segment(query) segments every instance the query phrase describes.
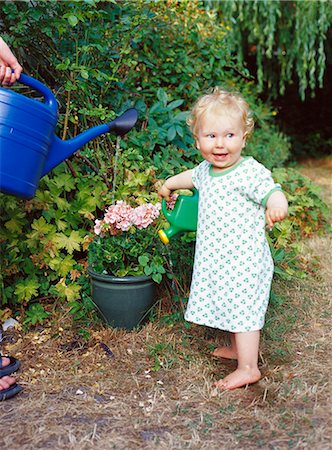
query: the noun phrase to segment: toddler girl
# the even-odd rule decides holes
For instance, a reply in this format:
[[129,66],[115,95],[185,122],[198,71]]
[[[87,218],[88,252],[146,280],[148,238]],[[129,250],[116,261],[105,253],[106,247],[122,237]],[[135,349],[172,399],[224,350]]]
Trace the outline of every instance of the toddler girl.
[[217,348],[212,355],[223,358],[238,359],[237,370],[215,383],[219,389],[230,390],[256,382],[262,377],[258,367],[258,358],[260,331],[263,326],[269,297],[273,271],[273,263],[265,233],[265,222],[271,230],[274,223],[283,220],[287,215],[287,201],[279,185],[274,183],[270,171],[251,157],[241,157],[241,152],[254,125],[246,102],[240,95],[222,90],[217,87],[209,94],[203,95],[196,103],[188,120],[198,149],[205,160],[192,170],[188,170],[166,180],[158,194],[168,200],[171,191],[179,189],[190,189],[194,187],[199,191],[198,221],[194,268],[188,305],[185,315],[185,320],[230,332],[231,346]]

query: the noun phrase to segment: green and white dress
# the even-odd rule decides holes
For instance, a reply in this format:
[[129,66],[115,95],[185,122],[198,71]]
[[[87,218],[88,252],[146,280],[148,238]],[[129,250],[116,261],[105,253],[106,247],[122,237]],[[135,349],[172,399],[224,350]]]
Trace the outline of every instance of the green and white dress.
[[193,170],[193,183],[199,192],[198,225],[194,267],[189,300],[185,316],[187,321],[232,332],[241,332],[259,330],[263,327],[270,291],[273,274],[273,263],[268,243],[265,234],[265,206],[270,195],[276,190],[281,190],[280,186],[274,183],[270,171],[251,157],[244,157],[234,166],[221,172],[214,172],[210,163],[204,161]]

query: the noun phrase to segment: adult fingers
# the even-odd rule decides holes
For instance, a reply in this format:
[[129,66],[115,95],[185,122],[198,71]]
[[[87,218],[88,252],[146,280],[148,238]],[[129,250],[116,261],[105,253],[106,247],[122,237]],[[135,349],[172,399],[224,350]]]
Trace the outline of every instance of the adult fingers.
[[[0,71],[0,80],[1,84],[6,85],[7,85],[11,84],[12,74],[12,70],[10,67],[6,66],[1,66]],[[14,81],[15,80],[15,76],[13,73],[14,77]]]

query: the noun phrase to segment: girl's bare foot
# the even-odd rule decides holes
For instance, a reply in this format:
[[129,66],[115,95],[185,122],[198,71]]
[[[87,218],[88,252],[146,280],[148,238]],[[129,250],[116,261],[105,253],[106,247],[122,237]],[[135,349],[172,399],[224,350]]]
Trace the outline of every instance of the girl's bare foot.
[[237,358],[237,352],[231,347],[225,346],[223,347],[219,347],[214,350],[212,354],[214,356],[220,358],[232,359],[236,360]]
[[260,380],[261,374],[258,368],[248,368],[242,369],[238,369],[233,372],[223,379],[220,380],[215,383],[215,386],[222,390],[230,390],[242,387],[251,384],[255,383]]

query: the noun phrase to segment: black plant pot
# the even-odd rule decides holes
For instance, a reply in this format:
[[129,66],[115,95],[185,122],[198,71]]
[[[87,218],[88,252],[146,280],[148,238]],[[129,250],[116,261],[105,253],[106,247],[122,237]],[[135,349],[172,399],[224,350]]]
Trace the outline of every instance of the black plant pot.
[[138,326],[143,324],[147,319],[149,311],[156,301],[156,285],[151,277],[141,276],[136,277],[132,276],[118,277],[107,275],[97,273],[88,267],[88,272],[91,278],[92,296],[93,301],[104,318],[109,325],[115,328],[123,328],[128,330],[132,330]]

